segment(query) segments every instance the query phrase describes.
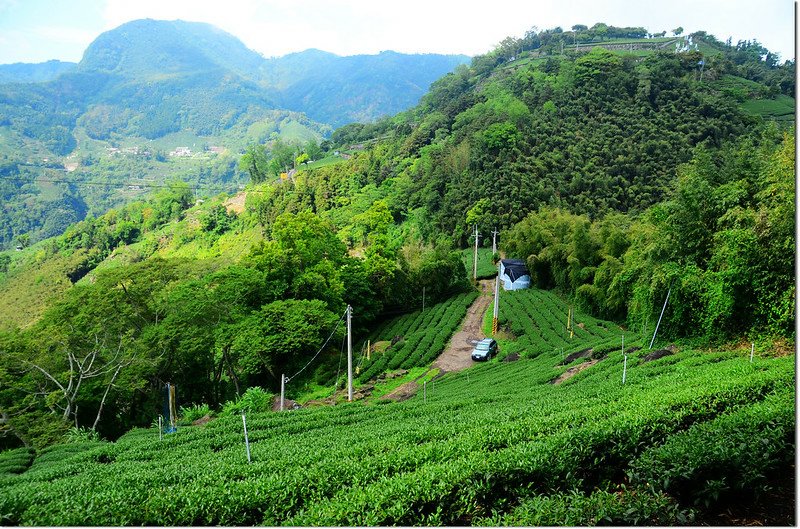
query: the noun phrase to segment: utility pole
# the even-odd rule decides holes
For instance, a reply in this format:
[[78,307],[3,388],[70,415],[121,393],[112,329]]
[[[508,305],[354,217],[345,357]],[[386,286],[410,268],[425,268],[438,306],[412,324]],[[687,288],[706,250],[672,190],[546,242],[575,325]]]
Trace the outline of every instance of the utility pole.
[[285,386],[285,382],[288,380],[284,373],[281,376],[281,385],[280,406],[280,411],[284,411]]
[[492,253],[493,255],[497,252],[496,239],[497,234],[499,233],[496,227],[492,233]]
[[498,272],[495,283],[494,302],[492,332],[493,337],[497,333],[498,329],[499,300],[499,294],[500,272],[499,274],[500,267],[500,263],[498,263]]
[[352,357],[351,325],[352,306],[348,305],[346,310],[347,318],[347,344],[348,372],[347,376],[348,384],[348,401],[353,401],[353,380]]
[[477,282],[477,269],[478,247],[478,242],[479,236],[477,226],[475,223],[474,228],[474,237],[475,241],[474,248],[473,273],[474,282]]

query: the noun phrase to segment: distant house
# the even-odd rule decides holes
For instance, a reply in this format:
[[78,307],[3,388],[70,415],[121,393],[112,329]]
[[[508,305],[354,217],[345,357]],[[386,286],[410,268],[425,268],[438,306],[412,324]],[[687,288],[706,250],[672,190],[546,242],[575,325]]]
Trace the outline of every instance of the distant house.
[[531,277],[524,260],[512,259],[504,259],[500,261],[500,278],[503,283],[504,290],[518,290],[530,288]]

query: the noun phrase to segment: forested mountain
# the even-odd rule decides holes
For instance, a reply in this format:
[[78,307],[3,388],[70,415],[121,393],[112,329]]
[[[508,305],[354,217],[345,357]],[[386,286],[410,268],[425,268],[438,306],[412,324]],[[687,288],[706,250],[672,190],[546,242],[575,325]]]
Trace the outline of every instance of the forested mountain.
[[[38,446],[57,441],[69,425],[93,427],[109,436],[150,421],[162,382],[172,381],[184,388],[186,401],[218,407],[250,384],[277,390],[283,370],[299,368],[323,345],[326,332],[348,304],[355,307],[361,332],[390,315],[469,289],[467,274],[457,249],[468,245],[471,226],[477,225],[486,245],[492,228],[499,228],[501,251],[527,261],[536,286],[557,291],[567,302],[644,336],[652,330],[666,296],[671,295],[660,337],[693,341],[699,347],[747,338],[790,350],[794,342],[794,130],[784,106],[794,97],[793,62],[777,65],[756,43],[722,44],[706,34],[693,34],[694,44],[642,50],[604,49],[604,37],[550,30],[511,40],[438,80],[416,108],[376,122],[342,126],[324,143],[293,144],[263,137],[240,160],[253,182],[243,194],[197,203],[188,184],[171,184],[148,199],[86,218],[55,238],[0,255],[0,294],[3,298],[0,340],[0,411],[10,415],[4,430]],[[103,373],[76,393],[58,392],[52,381],[76,376],[70,358],[95,358]],[[332,353],[303,375],[308,384],[335,378],[336,355]],[[214,171],[212,158],[196,162],[208,176]],[[325,53],[307,52],[310,59],[325,61]],[[503,314],[501,325],[515,327]]]
[[75,69],[76,63],[67,62],[55,60],[52,60],[41,63],[24,63],[4,64],[0,65],[0,84],[11,83],[27,83],[44,82],[49,81],[68,71]]
[[[159,185],[171,177],[219,190],[234,189],[241,180],[236,170],[237,153],[249,142],[262,142],[279,137],[286,141],[320,141],[332,131],[331,126],[393,114],[416,103],[431,82],[468,58],[461,56],[383,54],[372,56],[341,57],[313,50],[268,60],[243,45],[237,38],[206,23],[147,20],[132,21],[99,36],[87,49],[79,65],[55,62],[38,65],[9,65],[0,67],[0,79],[11,81],[0,86],[0,171],[5,179],[0,184],[4,207],[0,211],[0,248],[7,247],[20,235],[34,241],[61,233],[71,223],[83,218],[87,212],[97,214],[136,198],[143,185]],[[89,189],[78,182],[91,181]]]

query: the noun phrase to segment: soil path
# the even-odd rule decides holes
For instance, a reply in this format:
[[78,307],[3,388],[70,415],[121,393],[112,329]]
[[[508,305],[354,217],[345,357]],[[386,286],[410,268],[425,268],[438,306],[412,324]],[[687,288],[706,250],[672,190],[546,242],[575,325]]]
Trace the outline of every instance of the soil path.
[[[492,301],[494,279],[488,279],[479,281],[480,294],[470,307],[460,329],[453,335],[445,351],[432,363],[429,371],[435,369],[439,370],[439,376],[447,372],[460,371],[469,367],[475,363],[471,358],[470,354],[476,342],[485,337],[482,328],[484,315]],[[407,399],[416,393],[419,385],[415,380],[402,385],[381,398],[399,401]],[[416,379],[427,376],[427,372]]]

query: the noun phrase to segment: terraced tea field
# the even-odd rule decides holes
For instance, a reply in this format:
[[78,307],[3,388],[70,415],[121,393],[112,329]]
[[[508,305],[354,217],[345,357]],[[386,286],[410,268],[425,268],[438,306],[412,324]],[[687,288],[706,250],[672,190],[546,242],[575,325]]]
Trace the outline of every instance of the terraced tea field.
[[[241,417],[218,418],[203,426],[184,428],[160,440],[156,429],[134,429],[114,443],[108,442],[58,446],[30,460],[29,452],[17,451],[1,457],[0,494],[1,523],[28,525],[439,525],[676,525],[708,520],[732,505],[746,506],[769,500],[777,484],[794,483],[795,355],[777,356],[761,351],[751,364],[748,350],[718,351],[682,350],[654,361],[645,361],[646,349],[628,355],[626,384],[622,383],[623,355],[615,348],[598,356],[595,364],[558,385],[550,383],[566,370],[560,348],[571,346],[557,325],[562,307],[545,293],[532,291],[525,296],[506,296],[510,327],[521,333],[516,341],[523,357],[515,362],[493,360],[438,379],[426,392],[399,403],[357,403],[246,416],[253,463],[247,463]],[[428,314],[402,318],[375,333],[394,334],[391,325],[403,325],[403,334],[434,328],[468,306],[468,295]],[[575,347],[594,347],[617,338],[618,328],[576,314]],[[753,518],[752,523],[793,524],[793,520]],[[431,318],[426,324],[415,323],[418,317]],[[532,323],[523,323],[522,314],[529,314]]]

